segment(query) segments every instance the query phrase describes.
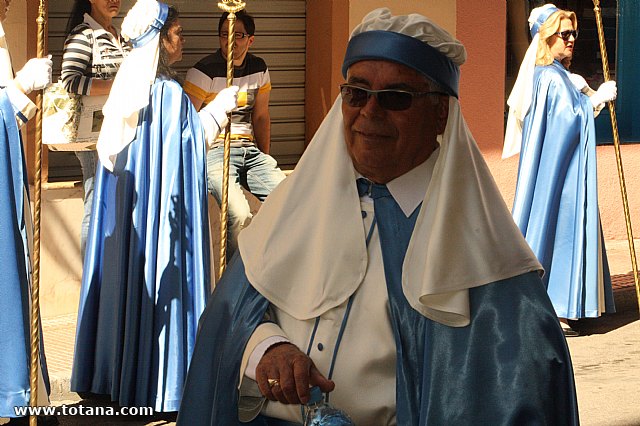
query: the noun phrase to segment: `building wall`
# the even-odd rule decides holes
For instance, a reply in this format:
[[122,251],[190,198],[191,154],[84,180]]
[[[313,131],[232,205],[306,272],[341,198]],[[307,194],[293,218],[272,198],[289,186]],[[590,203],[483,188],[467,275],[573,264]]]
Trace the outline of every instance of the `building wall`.
[[[307,2],[306,83],[306,141],[310,140],[338,93],[338,84],[342,82],[340,69],[349,32],[369,10],[380,5],[389,6],[394,14],[414,12],[425,14],[448,30],[454,32],[467,48],[468,60],[462,68],[461,93],[460,99],[465,117],[495,177],[507,204],[512,205],[518,162],[517,157],[505,160],[500,159],[503,129],[505,17],[504,2],[485,2],[480,5],[464,0],[454,2],[447,0],[316,0]],[[80,187],[50,187],[43,188],[42,205],[41,294],[43,317],[76,312],[81,278],[81,260],[79,252],[80,219],[82,214],[82,192]],[[613,146],[598,147],[598,165],[600,208],[604,234],[607,239],[627,239]],[[19,69],[28,57],[35,57],[37,2],[13,2],[5,26],[15,68]],[[624,145],[622,151],[631,216],[636,230],[636,236],[640,235],[640,166],[640,145]],[[27,155],[29,169],[33,170],[33,149]]]
[[349,12],[349,29],[351,30],[360,23],[363,17],[368,13],[376,8],[385,7],[389,8],[394,15],[399,15],[415,13],[419,13],[428,17],[454,35],[456,32],[456,3],[449,0],[351,0]]

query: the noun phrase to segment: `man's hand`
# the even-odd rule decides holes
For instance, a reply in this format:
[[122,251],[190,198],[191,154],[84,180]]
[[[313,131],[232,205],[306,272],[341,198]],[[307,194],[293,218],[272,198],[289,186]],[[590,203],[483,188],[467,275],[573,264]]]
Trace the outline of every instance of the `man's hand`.
[[[261,392],[267,399],[287,404],[306,404],[309,399],[309,387],[318,385],[323,392],[331,392],[335,386],[334,382],[325,378],[315,366],[311,359],[294,345],[289,343],[278,343],[267,350],[256,367],[256,379]],[[272,384],[268,383],[270,379]]]
[[36,58],[30,59],[20,71],[16,75],[14,80],[18,89],[27,94],[34,90],[39,90],[44,88],[50,84],[52,79],[52,62],[50,57],[45,58]]

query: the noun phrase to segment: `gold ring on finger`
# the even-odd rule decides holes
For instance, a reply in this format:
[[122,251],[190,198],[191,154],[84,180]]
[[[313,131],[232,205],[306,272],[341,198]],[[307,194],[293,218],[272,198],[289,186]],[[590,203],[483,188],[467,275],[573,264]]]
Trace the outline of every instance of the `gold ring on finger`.
[[279,380],[277,379],[268,379],[268,384],[270,388],[272,388],[276,386],[279,386]]

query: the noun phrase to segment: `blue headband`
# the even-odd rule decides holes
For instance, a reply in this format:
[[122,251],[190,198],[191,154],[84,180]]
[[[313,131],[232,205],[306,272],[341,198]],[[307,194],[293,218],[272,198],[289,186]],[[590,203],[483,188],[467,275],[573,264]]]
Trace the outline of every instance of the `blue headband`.
[[384,60],[399,63],[410,67],[441,86],[451,95],[457,98],[460,72],[459,67],[433,47],[410,36],[390,31],[375,30],[361,33],[351,38],[348,44],[342,67],[342,74],[346,78],[348,69],[352,64],[364,60]]
[[554,6],[543,11],[537,18],[530,29],[531,37],[533,37],[538,33],[540,28],[552,14],[560,10]]
[[133,48],[137,48],[141,47],[145,45],[155,37],[160,31],[166,21],[168,15],[169,7],[166,3],[158,2],[159,10],[158,15],[151,24],[145,32],[139,36],[131,40],[132,46]]

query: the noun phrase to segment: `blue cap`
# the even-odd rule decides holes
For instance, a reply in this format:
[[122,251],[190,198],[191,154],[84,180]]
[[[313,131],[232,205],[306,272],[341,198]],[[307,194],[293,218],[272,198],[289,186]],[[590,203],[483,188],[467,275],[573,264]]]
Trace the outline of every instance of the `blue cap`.
[[560,10],[557,7],[553,6],[545,10],[537,17],[530,30],[531,36],[534,37],[538,33],[540,28],[552,14]]
[[460,72],[459,67],[452,61],[433,47],[417,39],[407,35],[390,31],[374,30],[361,33],[351,38],[348,44],[342,67],[342,74],[346,78],[348,68],[354,63],[365,60],[383,60],[395,62],[410,67],[441,86],[452,96],[458,97],[458,92]]
[[137,48],[141,47],[145,45],[153,39],[160,31],[166,21],[168,15],[169,7],[167,4],[161,2],[157,2],[159,7],[158,14],[153,21],[149,26],[145,32],[139,36],[131,40],[133,48]]

